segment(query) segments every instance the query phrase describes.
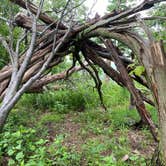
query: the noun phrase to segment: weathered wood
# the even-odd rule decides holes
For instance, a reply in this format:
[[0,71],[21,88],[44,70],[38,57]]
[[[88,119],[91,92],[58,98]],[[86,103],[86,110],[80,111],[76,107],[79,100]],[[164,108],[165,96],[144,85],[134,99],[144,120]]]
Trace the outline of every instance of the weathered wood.
[[[15,25],[19,26],[28,30],[31,30],[32,28],[32,18],[27,16],[22,13],[18,13],[15,17],[14,22]],[[43,32],[42,31],[47,27],[44,25],[37,25],[37,31]],[[48,30],[49,32],[49,29]]]
[[82,51],[85,56],[86,56],[93,62],[103,69],[104,72],[112,79],[118,84],[121,86],[124,86],[125,85],[124,81],[117,71],[115,70],[109,65],[100,57],[96,55],[94,51],[87,46],[89,45],[83,44],[83,46]]
[[[58,21],[56,21],[46,14],[45,13],[41,13],[39,17],[40,21],[41,20],[48,25],[52,25],[49,27],[56,28]],[[23,0],[9,0],[12,2],[15,4],[16,4],[25,9],[27,9],[26,4],[27,3]],[[29,2],[31,3],[28,3],[28,7],[30,11],[34,14],[37,14],[37,5],[36,7],[33,3]],[[66,29],[66,27],[62,24],[60,23],[58,27],[61,29]]]
[[159,127],[160,133],[160,140],[159,147],[161,164],[166,165],[166,54],[165,54],[162,42],[155,42],[151,43],[151,51],[152,65],[151,63],[152,68],[150,69],[147,68],[147,71],[149,75],[151,81],[153,93],[155,97],[158,110],[159,119],[159,123],[160,129]]
[[[44,77],[34,82],[27,92],[27,93],[30,92],[32,93],[33,91],[33,93],[38,92],[43,92],[43,87],[50,83],[56,82],[56,81],[65,79],[66,77],[67,71],[62,72],[57,74],[50,75],[47,75]],[[70,76],[75,72],[82,70],[82,67],[76,66],[77,67],[73,67],[68,73],[68,76]]]
[[148,124],[148,125],[155,140],[158,141],[157,138],[157,132],[156,127],[151,118],[150,115],[146,109],[145,105],[144,104],[143,100],[139,92],[136,88],[130,76],[129,76],[127,71],[120,58],[119,57],[118,53],[117,53],[116,49],[110,40],[107,40],[105,43],[105,44],[107,48],[111,53],[114,59],[114,61],[118,69],[121,74],[121,76],[123,79],[127,88],[131,94],[134,100],[134,102],[138,111],[139,115],[140,113],[141,120],[143,123]]

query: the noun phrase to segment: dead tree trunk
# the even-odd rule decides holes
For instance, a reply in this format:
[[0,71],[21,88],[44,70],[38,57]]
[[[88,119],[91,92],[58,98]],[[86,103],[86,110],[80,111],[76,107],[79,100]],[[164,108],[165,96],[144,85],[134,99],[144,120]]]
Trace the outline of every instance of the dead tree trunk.
[[150,116],[150,115],[146,109],[145,105],[141,96],[135,86],[127,71],[118,55],[116,48],[114,46],[111,41],[110,41],[105,42],[105,43],[108,49],[113,57],[115,63],[118,69],[121,74],[122,78],[123,78],[126,86],[129,91],[133,97],[134,101],[135,104],[139,114],[140,114],[141,119],[142,123],[148,124],[148,125],[155,140],[157,141],[157,136],[156,127],[153,122]]
[[160,164],[162,165],[166,165],[166,56],[162,42],[155,42],[151,43],[151,57],[149,58],[152,58],[151,64],[151,68],[147,68],[147,72],[149,75],[154,96],[156,100],[156,105],[158,110],[159,124],[159,141],[160,139],[159,146],[159,150],[158,148],[159,154],[158,159],[160,160]]
[[147,76],[147,80],[149,84],[149,86],[152,91],[155,101],[156,109],[158,110],[159,128],[159,136],[158,134],[159,140],[159,149],[155,151],[157,151],[156,160],[156,164],[154,160],[152,165],[158,165],[165,166],[166,164],[166,112],[166,84],[166,54],[164,50],[164,47],[162,42],[156,42],[152,40],[151,39],[148,43],[147,41],[145,42],[142,38],[135,34],[132,33],[127,35],[129,37],[124,40],[128,46],[132,43],[131,47],[133,47],[133,49],[137,54],[140,61],[144,66],[146,70]]
[[[157,138],[156,127],[153,122],[148,111],[146,109],[144,104],[143,99],[139,92],[135,87],[133,83],[131,78],[128,75],[128,73],[126,69],[120,59],[118,55],[116,54],[118,57],[118,60],[112,57],[114,60],[115,64],[119,64],[118,65],[117,67],[120,72],[120,74],[116,71],[103,60],[99,57],[97,55],[94,50],[91,49],[88,45],[84,44],[83,45],[83,54],[86,56],[93,62],[102,68],[105,73],[109,76],[117,83],[121,86],[122,86],[126,87],[133,96],[134,97],[134,101],[136,105],[138,112],[141,118],[141,122],[148,125],[153,136],[156,141],[157,141]],[[115,50],[113,53],[115,54]],[[112,53],[111,55],[113,56]]]

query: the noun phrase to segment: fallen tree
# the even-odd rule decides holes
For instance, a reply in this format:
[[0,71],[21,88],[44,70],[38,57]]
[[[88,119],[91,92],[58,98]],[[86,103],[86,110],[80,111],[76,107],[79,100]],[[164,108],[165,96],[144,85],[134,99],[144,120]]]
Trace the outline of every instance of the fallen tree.
[[[65,60],[65,56],[72,54],[73,60],[73,64],[69,70],[65,73],[66,77],[71,73],[77,62],[91,75],[96,85],[100,97],[101,103],[104,108],[104,104],[102,99],[101,82],[98,72],[95,66],[99,66],[108,76],[121,86],[126,87],[134,99],[135,105],[143,123],[148,125],[155,140],[158,141],[157,130],[144,103],[144,101],[154,105],[154,102],[146,98],[134,85],[133,80],[135,80],[152,91],[154,97],[155,105],[159,113],[160,129],[159,131],[160,135],[159,143],[161,152],[159,157],[162,164],[166,161],[166,142],[164,139],[166,134],[165,130],[166,122],[166,97],[164,92],[165,88],[164,83],[166,80],[165,76],[166,68],[166,60],[162,42],[157,42],[152,39],[147,27],[145,26],[144,21],[151,18],[139,18],[137,15],[138,12],[152,8],[157,3],[164,1],[165,0],[147,0],[135,7],[125,10],[114,11],[102,17],[98,17],[90,20],[82,24],[76,24],[73,20],[73,12],[75,7],[69,4],[72,2],[68,0],[58,20],[54,20],[48,15],[42,11],[42,8],[44,1],[40,1],[39,8],[32,3],[21,0],[9,0],[28,11],[29,16],[18,14],[10,24],[10,26],[18,26],[23,28],[31,33],[30,41],[23,54],[19,54],[19,49],[20,43],[24,40],[27,35],[27,33],[21,36],[17,43],[15,50],[8,43],[3,37],[0,38],[1,42],[7,50],[11,58],[11,63],[3,68],[0,72],[0,94],[2,98],[2,103],[0,107],[0,128],[2,129],[10,111],[21,97],[23,93],[29,90],[36,89],[37,85],[44,85],[55,80],[53,76],[49,78],[44,73],[49,69],[59,64]],[[140,64],[145,67],[144,77],[129,74],[130,71],[128,67],[133,61],[132,57],[126,57],[122,51],[114,43],[115,40],[124,45],[131,50],[133,55],[138,58]],[[139,27],[145,30],[145,34],[149,37],[145,39],[134,31],[134,27]],[[116,70],[106,63],[105,59],[109,60],[114,62],[118,70]],[[70,23],[66,24],[63,23],[63,18],[69,13]],[[45,25],[40,25],[38,20],[42,21]],[[95,42],[94,38],[98,38],[100,42]],[[88,66],[84,65],[83,61],[87,62]]]

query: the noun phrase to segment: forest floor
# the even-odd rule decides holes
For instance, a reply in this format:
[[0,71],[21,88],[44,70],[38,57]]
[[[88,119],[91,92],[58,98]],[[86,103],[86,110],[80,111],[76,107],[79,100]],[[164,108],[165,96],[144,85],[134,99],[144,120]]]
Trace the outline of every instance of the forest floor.
[[[75,152],[81,155],[81,160],[80,165],[104,165],[106,159],[106,165],[123,165],[139,165],[141,166],[149,164],[152,156],[154,152],[156,145],[148,129],[144,128],[139,128],[137,129],[133,126],[128,124],[122,123],[117,126],[114,124],[114,128],[111,124],[111,119],[108,114],[99,110],[97,114],[103,114],[96,119],[96,110],[89,113],[89,111],[85,112],[72,112],[64,116],[64,120],[57,124],[58,125],[52,124],[48,124],[47,128],[49,132],[48,137],[51,142],[59,135],[63,135],[62,145],[66,147],[70,151]],[[131,117],[122,117],[124,118],[128,118],[129,121]]]
[[[46,109],[43,111],[34,108],[34,103],[29,102],[29,108],[27,104],[27,96],[21,102],[12,112],[4,131],[1,135],[0,146],[0,162],[2,166],[10,165],[31,166],[51,166],[53,165],[64,166],[127,166],[131,165],[140,166],[149,165],[156,146],[156,145],[149,131],[146,127],[136,129],[133,125],[139,121],[139,117],[135,109],[131,110],[128,109],[128,98],[123,97],[128,95],[124,94],[120,99],[122,102],[117,101],[118,95],[113,104],[105,111],[99,106],[94,109],[92,108],[86,108],[64,111],[65,108],[58,107],[60,112],[55,111],[55,109]],[[153,117],[155,116],[154,109],[150,108]],[[119,92],[123,94],[123,91]]]

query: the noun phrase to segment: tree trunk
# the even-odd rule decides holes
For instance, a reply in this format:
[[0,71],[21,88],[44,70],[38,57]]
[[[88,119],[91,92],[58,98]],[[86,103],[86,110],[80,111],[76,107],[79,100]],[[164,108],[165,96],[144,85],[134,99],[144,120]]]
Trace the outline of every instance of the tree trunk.
[[159,131],[160,129],[160,140],[159,149],[161,152],[161,160],[164,161],[165,166],[166,164],[166,65],[165,63],[165,67],[156,69],[155,74],[157,76],[155,76],[158,89],[158,108],[160,128]]
[[0,107],[0,134],[2,131],[4,126],[7,119],[9,113],[12,108],[13,107],[15,103],[10,104],[12,105],[4,104]]
[[166,55],[165,55],[162,43],[154,43],[152,44],[151,55],[153,59],[153,66],[152,71],[147,71],[152,73],[151,76],[151,81],[153,93],[156,100],[156,104],[158,109],[159,125],[159,135],[160,139],[159,146],[159,156],[160,164],[162,165],[166,165]]
[[115,64],[117,67],[125,83],[126,87],[129,91],[132,96],[137,109],[139,114],[141,118],[141,122],[148,125],[151,132],[156,142],[157,140],[158,142],[157,137],[156,127],[155,124],[153,122],[149,113],[146,109],[145,105],[143,101],[143,99],[139,92],[136,88],[130,76],[129,76],[127,71],[123,63],[119,57],[117,51],[116,47],[113,44],[110,40],[107,40],[105,43],[105,44],[107,48],[110,52],[111,53],[114,60]]
[[7,111],[6,111],[2,109],[0,109],[0,134],[2,130],[6,121],[7,115],[8,114]]
[[155,79],[156,84],[154,84],[153,91],[156,93],[157,97],[156,95],[158,109],[159,125],[159,145],[156,149],[156,150],[152,159],[152,165],[155,166],[165,166],[166,164],[166,84],[165,86],[166,80],[166,66],[164,67],[159,67],[154,71],[154,75],[153,75]]
[[134,99],[131,93],[130,96],[130,101],[129,106],[129,110],[135,109],[135,104]]

